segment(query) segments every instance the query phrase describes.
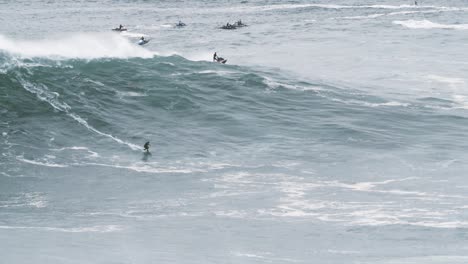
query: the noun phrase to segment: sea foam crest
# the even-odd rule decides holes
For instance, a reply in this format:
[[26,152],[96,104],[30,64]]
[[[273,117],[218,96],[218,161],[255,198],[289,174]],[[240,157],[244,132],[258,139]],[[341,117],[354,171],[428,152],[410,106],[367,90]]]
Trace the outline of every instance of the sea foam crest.
[[404,21],[393,21],[394,24],[400,25],[408,28],[415,29],[450,29],[467,30],[468,28],[468,24],[441,24],[437,23],[427,20],[406,20]]
[[21,56],[27,58],[42,57],[58,59],[68,59],[72,58],[79,59],[118,58],[127,58],[136,57],[149,58],[153,57],[155,53],[137,45],[137,43],[133,43],[127,38],[115,33],[75,33],[60,38],[39,40],[16,40],[0,35],[0,51]]

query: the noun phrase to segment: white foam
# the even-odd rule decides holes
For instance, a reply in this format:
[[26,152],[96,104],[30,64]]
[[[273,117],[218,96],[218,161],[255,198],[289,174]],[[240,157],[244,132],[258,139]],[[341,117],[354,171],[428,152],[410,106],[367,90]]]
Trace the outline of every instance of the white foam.
[[30,83],[19,77],[17,79],[19,80],[23,87],[24,88],[28,91],[36,95],[39,99],[48,103],[54,108],[57,110],[62,112],[66,112],[71,109],[70,106],[65,103],[63,103],[58,100],[59,95],[58,93],[49,91],[47,87],[46,86],[42,84],[34,85]]
[[320,93],[320,90],[318,90],[317,96],[336,102],[337,102],[348,105],[359,105],[369,107],[406,107],[410,106],[410,104],[396,101],[391,101],[380,103],[372,103],[360,100],[353,100],[355,99],[347,100],[343,100],[338,98],[334,98],[330,96],[323,93]]
[[117,92],[118,96],[120,97],[118,98],[129,97],[143,97],[148,96],[144,93],[132,92],[119,92],[121,91]]
[[117,225],[108,225],[100,226],[82,227],[65,228],[57,227],[45,227],[23,226],[8,226],[2,225],[4,226],[0,226],[0,229],[30,229],[46,231],[55,231],[59,232],[76,233],[87,233],[91,232],[96,233],[106,233],[120,231],[122,230],[122,227]]
[[312,4],[273,4],[275,5],[251,6],[237,6],[219,9],[217,8],[205,9],[205,12],[210,13],[223,11],[221,12],[255,12],[270,11],[275,10],[290,9],[294,9],[312,7],[317,7],[320,5]]
[[52,163],[45,161],[47,162],[43,162],[32,160],[26,159],[21,156],[17,156],[16,159],[23,162],[36,165],[50,167],[54,167],[61,168],[68,167],[68,165]]
[[263,83],[266,85],[271,89],[276,89],[280,87],[285,87],[283,88],[289,89],[303,91],[318,91],[322,90],[322,88],[318,86],[308,86],[308,87],[296,85],[292,85],[279,82],[272,79],[268,77],[263,77]]
[[217,211],[213,213],[217,216],[223,217],[238,218],[245,218],[247,214],[245,211],[241,210],[231,210],[227,211]]
[[16,40],[0,35],[0,50],[23,57],[29,58],[38,57],[45,57],[53,59],[67,59],[71,58],[84,59],[113,58],[129,58],[134,57],[151,58],[156,54],[131,42],[126,38],[118,34],[112,33],[75,33],[64,37],[52,39],[38,40]]
[[[326,4],[285,4],[283,5],[274,5],[262,7],[258,8],[262,10],[286,9],[300,8],[311,7],[315,7],[327,9],[398,9],[419,8],[412,5],[348,5]],[[442,8],[444,7],[427,6],[423,6],[429,8]]]
[[468,28],[468,24],[441,24],[432,22],[428,20],[406,20],[404,21],[393,21],[394,24],[400,25],[408,28],[415,29],[448,29],[467,30]]
[[[212,193],[205,197],[211,198],[222,197],[227,197],[238,196],[248,194],[253,194],[256,192],[240,192],[224,190],[222,191],[220,191]],[[224,186],[216,184],[213,186],[217,189],[225,189],[229,187],[225,186]],[[207,180],[202,180],[205,181]]]
[[426,77],[431,80],[452,85],[460,85],[465,84],[465,79],[456,77],[451,77],[436,75],[427,75]]
[[444,9],[428,10],[422,10],[408,11],[404,11],[392,12],[385,15],[390,16],[403,15],[412,14],[420,14],[433,13],[437,13],[445,11],[456,11],[459,9],[454,9],[442,8]]
[[403,5],[350,5],[328,4],[317,4],[312,3],[308,4],[276,4],[268,5],[246,6],[245,5],[239,6],[235,6],[221,9],[217,8],[207,8],[202,11],[208,13],[231,12],[266,12],[276,10],[284,10],[306,8],[339,9],[386,9],[390,10],[407,9],[415,9],[413,10],[426,9],[444,10],[455,9],[450,7],[436,6],[425,6]]
[[147,37],[148,35],[142,33],[134,32],[124,31],[120,33],[123,36],[137,38],[139,38],[143,36],[143,37]]
[[[202,180],[206,182],[214,182],[214,189],[223,189],[205,198],[211,198],[215,201],[221,197],[235,195],[245,195],[268,192],[279,192],[283,194],[278,196],[279,203],[272,207],[262,208],[255,208],[248,211],[237,208],[225,208],[212,212],[218,216],[237,218],[262,217],[279,217],[289,219],[313,219],[326,222],[334,222],[345,225],[359,226],[409,225],[436,228],[467,228],[467,222],[453,217],[462,216],[461,208],[466,208],[465,202],[468,197],[452,194],[435,193],[419,189],[411,190],[405,188],[397,189],[393,186],[400,186],[403,181],[415,181],[405,186],[414,186],[419,178],[415,177],[377,181],[367,181],[352,183],[348,183],[336,181],[326,181],[310,182],[302,177],[295,177],[288,174],[269,174],[242,172],[228,173],[218,177]],[[367,193],[372,193],[386,200],[371,202],[358,200],[344,201],[336,200],[337,195],[329,198],[333,200],[318,200],[313,198],[315,193],[321,193],[327,190],[331,193],[351,191],[355,192],[352,197],[362,194],[367,197]],[[444,203],[452,206],[448,208],[434,208],[432,200],[437,200],[437,204]],[[342,190],[335,190],[335,188],[342,188]]]
[[87,123],[88,122],[81,117],[71,112],[70,113],[71,107],[66,104],[59,101],[58,99],[59,95],[58,93],[49,91],[45,85],[41,84],[35,85],[26,81],[22,78],[18,78],[23,87],[28,91],[36,95],[39,99],[48,103],[57,110],[65,113],[79,123],[87,128],[87,129],[100,135],[111,139],[116,142],[120,144],[126,145],[133,150],[137,150],[141,149],[141,147],[131,143],[122,140],[110,134],[107,134],[96,129]]
[[89,82],[97,85],[102,87],[106,86],[104,84],[98,81],[94,81],[94,80],[87,78],[82,79],[87,82]]
[[266,262],[266,263],[277,262],[281,263],[288,262],[297,263],[302,261],[300,261],[295,259],[279,257],[274,256],[272,253],[268,252],[253,253],[241,252],[232,252],[232,254],[238,257],[243,257],[257,259],[257,261]]
[[8,174],[4,172],[0,172],[0,174],[5,176],[6,177],[12,178],[13,176]]
[[199,52],[194,52],[181,54],[177,52],[167,52],[168,55],[177,55],[182,56],[187,59],[193,61],[212,61],[213,53],[214,52],[208,51],[197,51]]
[[240,253],[235,253],[236,256],[242,257],[257,258],[264,259],[265,257],[260,255],[249,253],[242,253],[238,252]]
[[[232,8],[229,10],[234,11],[266,11],[286,9],[311,8],[309,7],[328,9],[398,9],[419,8],[412,5],[348,5],[326,4],[274,4],[276,5],[256,6]],[[423,7],[430,8],[439,8],[441,9],[445,7],[425,6]]]
[[0,207],[6,208],[13,207],[24,207],[43,208],[47,207],[47,200],[46,200],[44,195],[41,193],[33,192],[35,193],[22,193],[18,195],[9,198],[8,200],[4,201],[0,201]]
[[[256,10],[265,11],[275,10],[288,9],[309,8],[307,7],[317,7],[321,6],[321,5],[311,4],[277,4],[275,5],[255,7]],[[334,6],[332,5],[327,5],[329,6]],[[327,6],[325,5],[323,5],[323,6]]]
[[114,135],[107,134],[96,129],[88,124],[84,119],[77,115],[72,113],[68,113],[68,115],[72,117],[75,120],[90,130],[102,136],[107,137],[121,144],[129,146],[132,150],[137,150],[141,149],[141,147],[137,145],[124,141],[118,138],[113,136]]
[[88,151],[89,149],[86,147],[72,146],[74,147],[65,147],[58,149],[52,149],[50,150],[56,151],[71,150],[84,150]]
[[[385,9],[399,9],[414,8],[418,8],[418,6],[410,5],[397,5],[399,6],[391,5],[369,5],[367,6],[363,6],[361,7],[368,8]],[[426,6],[424,7],[429,7],[427,6]]]
[[437,75],[427,75],[426,77],[430,80],[445,84],[447,84],[450,89],[451,87],[452,93],[452,98],[458,105],[453,108],[457,108],[468,109],[468,98],[465,91],[466,85],[465,80],[464,78],[452,77],[443,76]]
[[390,102],[380,103],[364,103],[364,105],[372,107],[390,106],[399,106],[406,107],[410,105],[407,103],[403,103],[395,101],[388,101]]
[[138,163],[130,165],[109,164],[95,163],[78,163],[72,165],[81,166],[90,166],[88,165],[96,166],[109,167],[121,169],[125,169],[132,170],[137,172],[154,173],[183,173],[204,172],[200,170],[184,169],[185,168],[169,167],[163,168],[150,166],[149,164],[143,163]]
[[88,156],[91,157],[99,157],[99,154],[96,152],[90,150],[86,147],[72,146],[74,147],[66,147],[58,149],[51,149],[52,151],[56,151],[73,150],[84,150],[91,154]]
[[350,255],[351,254],[359,254],[360,252],[360,251],[344,250],[337,250],[329,249],[328,251],[329,253],[338,254]]
[[[419,10],[405,11],[401,11],[386,13],[379,13],[367,15],[359,16],[352,16],[340,17],[334,19],[371,19],[378,18],[384,16],[395,16],[399,15],[416,14],[437,13],[445,11],[453,11],[453,9],[447,9],[443,8],[445,9],[427,10]],[[393,8],[396,9],[398,8]],[[457,10],[459,9],[454,9]]]
[[209,70],[206,70],[197,72],[199,74],[216,74],[220,76],[225,76],[233,74],[237,73],[236,72],[228,71],[223,71],[219,70],[221,71]]
[[405,225],[425,227],[438,228],[448,229],[459,228],[468,228],[468,221],[411,221],[403,220],[397,217],[389,215],[387,219],[379,219],[375,217],[366,218],[362,218],[356,221],[351,222],[351,225],[360,225],[373,226],[396,225]]
[[385,15],[387,14],[370,14],[372,15],[360,16],[353,16],[341,17],[341,19],[362,19],[375,18],[380,17]]

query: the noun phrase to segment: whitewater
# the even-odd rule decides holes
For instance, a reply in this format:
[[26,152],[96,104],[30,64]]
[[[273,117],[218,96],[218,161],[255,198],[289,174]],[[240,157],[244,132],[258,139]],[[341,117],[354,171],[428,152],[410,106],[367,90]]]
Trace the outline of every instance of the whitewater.
[[[370,0],[226,1],[69,1],[20,1],[0,1],[0,232],[0,263],[76,264],[213,263],[318,263],[395,264],[468,263],[468,206],[467,153],[468,117],[467,56],[468,4],[462,1],[375,1]],[[249,25],[235,30],[220,30],[220,26],[240,20]],[[213,52],[227,59],[227,64],[212,63]],[[136,45],[142,35],[151,41],[143,46]],[[128,32],[111,32],[121,24],[128,28]],[[151,141],[150,153],[143,153],[143,143]],[[187,27],[174,26],[181,20]]]

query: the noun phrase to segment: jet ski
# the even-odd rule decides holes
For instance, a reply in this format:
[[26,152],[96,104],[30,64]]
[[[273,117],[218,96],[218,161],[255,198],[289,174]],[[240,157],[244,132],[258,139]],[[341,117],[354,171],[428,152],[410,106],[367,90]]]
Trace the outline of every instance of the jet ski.
[[113,31],[122,32],[124,31],[127,31],[127,29],[123,27],[121,28],[117,27],[119,28],[115,28],[111,30]]
[[143,45],[147,44],[150,40],[142,39],[141,38],[138,42],[138,45]]
[[228,24],[225,25],[220,28],[222,29],[231,30],[236,29],[238,28],[234,25],[228,23]]
[[216,60],[216,62],[224,64],[227,62],[227,59],[221,58],[223,57],[218,57]]
[[184,27],[187,25],[185,23],[178,21],[180,22],[176,24],[176,27]]

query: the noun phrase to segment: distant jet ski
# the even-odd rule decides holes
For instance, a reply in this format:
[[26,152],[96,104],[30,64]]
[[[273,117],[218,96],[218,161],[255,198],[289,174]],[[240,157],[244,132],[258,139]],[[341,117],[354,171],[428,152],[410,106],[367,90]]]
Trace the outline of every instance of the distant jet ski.
[[138,45],[143,45],[147,44],[150,40],[142,39],[141,38],[138,42]]
[[121,25],[119,27],[112,29],[112,31],[116,31],[120,32],[127,31],[127,29]]
[[185,27],[186,25],[186,24],[180,21],[176,24],[176,27]]
[[236,29],[238,28],[236,26],[229,23],[227,23],[227,24],[221,27],[221,29],[231,30]]
[[213,61],[216,62],[224,64],[227,62],[227,59],[225,59],[221,57],[218,56],[216,51],[213,56]]

